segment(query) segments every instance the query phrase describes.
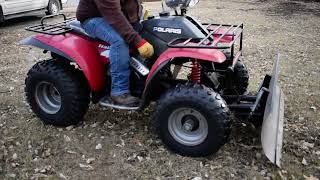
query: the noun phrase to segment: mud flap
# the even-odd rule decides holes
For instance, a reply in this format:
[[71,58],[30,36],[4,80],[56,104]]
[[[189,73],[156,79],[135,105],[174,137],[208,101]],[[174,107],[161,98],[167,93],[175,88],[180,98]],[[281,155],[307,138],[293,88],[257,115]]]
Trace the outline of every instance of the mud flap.
[[261,135],[261,141],[264,152],[268,159],[275,164],[280,167],[281,152],[282,148],[283,136],[284,112],[284,95],[281,89],[279,88],[278,83],[280,67],[279,63],[280,59],[280,55],[278,55],[273,70],[268,90],[269,90],[269,94],[267,100],[264,113],[262,128]]

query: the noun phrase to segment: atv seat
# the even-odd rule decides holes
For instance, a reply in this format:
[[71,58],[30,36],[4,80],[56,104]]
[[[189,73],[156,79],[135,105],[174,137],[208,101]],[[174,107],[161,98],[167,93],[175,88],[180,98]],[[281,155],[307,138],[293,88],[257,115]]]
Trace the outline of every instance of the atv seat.
[[80,21],[76,20],[70,22],[66,25],[71,28],[72,28],[73,31],[79,34],[89,37],[93,39],[95,39],[95,38],[86,33],[81,24]]

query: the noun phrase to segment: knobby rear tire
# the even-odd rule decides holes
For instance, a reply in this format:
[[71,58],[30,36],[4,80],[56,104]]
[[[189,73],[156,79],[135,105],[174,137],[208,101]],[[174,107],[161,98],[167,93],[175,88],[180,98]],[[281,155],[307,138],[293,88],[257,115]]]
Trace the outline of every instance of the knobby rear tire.
[[233,83],[235,88],[237,92],[241,95],[247,92],[247,90],[249,83],[249,74],[247,69],[245,65],[240,61],[238,61],[235,66],[234,68]]
[[[45,60],[39,62],[32,67],[29,71],[26,78],[25,83],[25,91],[28,103],[33,111],[44,123],[59,126],[66,126],[73,125],[78,123],[82,120],[88,109],[88,106],[90,102],[90,91],[86,80],[81,72],[75,69],[67,63],[62,62],[58,60]],[[36,99],[36,90],[40,83],[44,82],[49,83],[53,85],[60,95],[61,105],[57,113],[48,113],[39,106],[39,100]]]

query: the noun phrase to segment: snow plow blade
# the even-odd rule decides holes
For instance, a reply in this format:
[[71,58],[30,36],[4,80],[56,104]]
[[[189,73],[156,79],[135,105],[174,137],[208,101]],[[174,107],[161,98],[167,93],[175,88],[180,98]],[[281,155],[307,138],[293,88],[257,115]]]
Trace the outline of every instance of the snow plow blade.
[[281,152],[282,148],[283,135],[284,113],[284,95],[281,89],[279,88],[278,83],[280,68],[279,62],[281,57],[278,55],[274,66],[270,81],[268,91],[269,89],[269,94],[267,100],[264,112],[262,128],[261,135],[261,142],[263,150],[268,159],[275,164],[280,167]]

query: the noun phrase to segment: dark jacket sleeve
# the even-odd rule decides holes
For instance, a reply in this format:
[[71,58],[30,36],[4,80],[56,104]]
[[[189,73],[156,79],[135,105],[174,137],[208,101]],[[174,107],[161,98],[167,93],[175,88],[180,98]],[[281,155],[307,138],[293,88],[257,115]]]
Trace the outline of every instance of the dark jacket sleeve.
[[133,28],[123,13],[121,9],[121,7],[120,0],[94,0],[101,14],[106,21],[119,33],[128,44],[136,46],[141,40],[141,38],[139,35]]

